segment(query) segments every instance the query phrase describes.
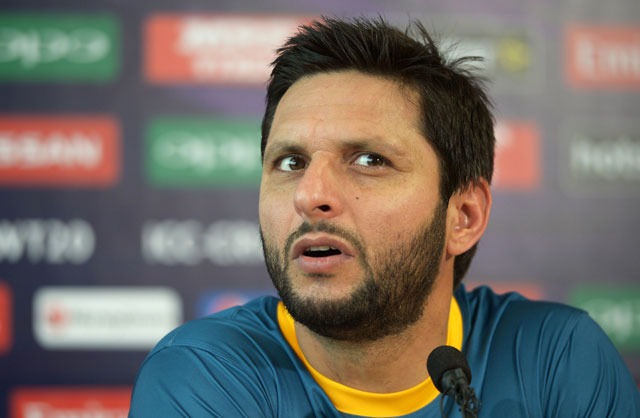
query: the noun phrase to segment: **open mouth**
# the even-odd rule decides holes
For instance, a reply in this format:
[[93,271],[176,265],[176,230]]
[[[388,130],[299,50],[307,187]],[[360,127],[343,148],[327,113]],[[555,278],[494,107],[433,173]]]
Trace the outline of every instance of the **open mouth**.
[[310,247],[303,252],[304,257],[305,256],[317,258],[333,256],[342,254],[343,253],[339,250],[330,246],[316,246]]
[[292,256],[300,270],[305,273],[312,274],[318,273],[323,274],[333,274],[338,269],[343,268],[355,259],[354,250],[346,243],[341,240],[328,235],[318,234],[320,235],[305,237],[296,242],[291,252]]

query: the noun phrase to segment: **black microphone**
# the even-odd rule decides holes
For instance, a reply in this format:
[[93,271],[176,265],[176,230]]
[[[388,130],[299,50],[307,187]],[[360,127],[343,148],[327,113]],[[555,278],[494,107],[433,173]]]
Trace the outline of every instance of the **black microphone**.
[[443,402],[444,396],[448,396],[452,397],[459,406],[463,418],[477,418],[478,411],[480,406],[473,389],[469,385],[471,381],[471,372],[467,361],[465,357],[460,351],[453,347],[444,345],[438,347],[432,351],[427,360],[427,370],[435,386],[443,395],[440,402],[440,408],[442,416],[445,417],[443,409]]

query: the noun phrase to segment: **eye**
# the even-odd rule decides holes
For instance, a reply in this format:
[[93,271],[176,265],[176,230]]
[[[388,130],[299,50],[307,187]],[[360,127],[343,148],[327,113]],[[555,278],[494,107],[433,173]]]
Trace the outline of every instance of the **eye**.
[[278,170],[288,172],[299,170],[305,168],[306,163],[302,157],[294,155],[289,155],[291,156],[286,156],[278,160],[275,165]]
[[355,159],[354,164],[363,166],[368,167],[378,167],[383,166],[387,164],[387,160],[380,156],[376,154],[372,153],[362,153]]

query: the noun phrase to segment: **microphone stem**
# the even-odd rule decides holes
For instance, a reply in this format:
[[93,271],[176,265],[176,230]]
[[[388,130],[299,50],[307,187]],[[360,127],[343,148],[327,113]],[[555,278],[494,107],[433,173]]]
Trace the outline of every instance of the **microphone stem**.
[[[468,386],[456,385],[455,387],[451,387],[447,393],[442,394],[450,397],[455,400],[456,404],[459,405],[462,418],[477,418],[478,410],[478,402],[474,390]],[[442,401],[444,395],[441,399],[441,412],[443,416],[445,416],[442,408]]]

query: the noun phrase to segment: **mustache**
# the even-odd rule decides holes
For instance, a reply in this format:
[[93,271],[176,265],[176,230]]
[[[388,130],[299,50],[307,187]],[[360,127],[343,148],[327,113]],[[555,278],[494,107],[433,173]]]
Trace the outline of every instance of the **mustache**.
[[285,243],[284,252],[285,260],[289,261],[287,255],[290,254],[291,248],[296,240],[305,234],[313,232],[323,232],[337,236],[350,243],[359,254],[363,257],[365,256],[364,247],[361,239],[356,235],[338,226],[325,222],[320,222],[313,225],[305,221],[299,226],[297,230],[290,234]]

